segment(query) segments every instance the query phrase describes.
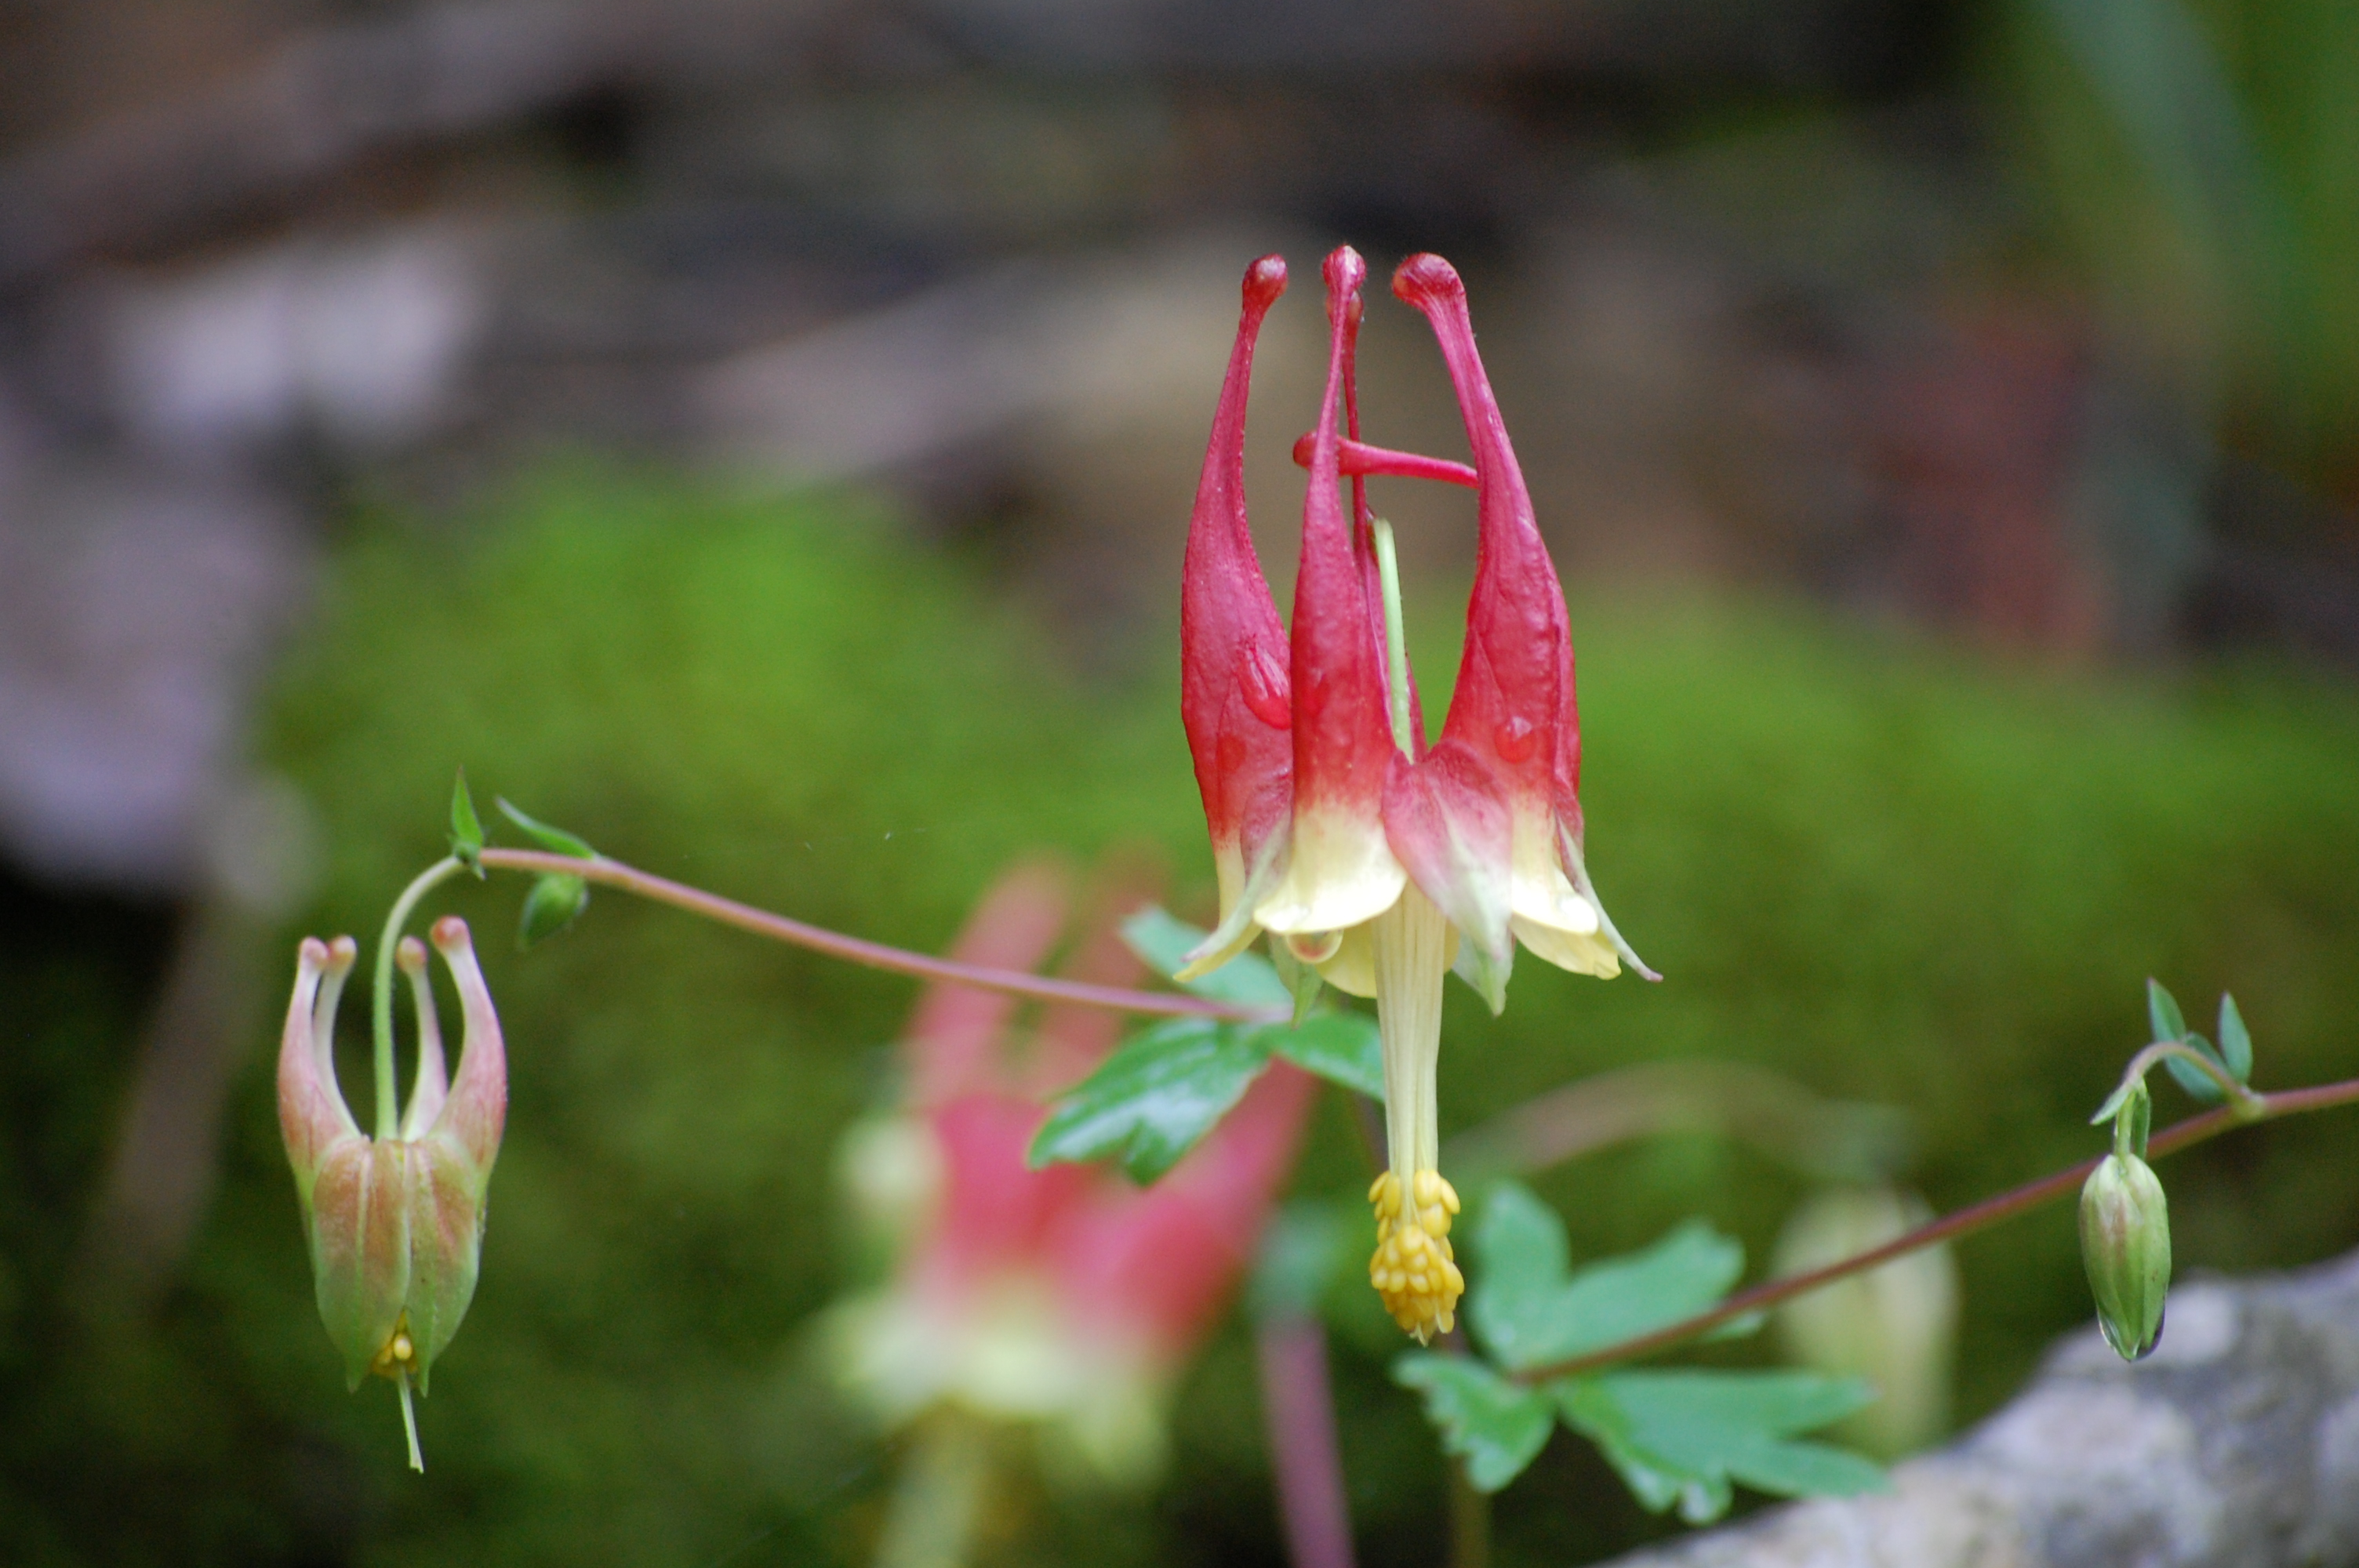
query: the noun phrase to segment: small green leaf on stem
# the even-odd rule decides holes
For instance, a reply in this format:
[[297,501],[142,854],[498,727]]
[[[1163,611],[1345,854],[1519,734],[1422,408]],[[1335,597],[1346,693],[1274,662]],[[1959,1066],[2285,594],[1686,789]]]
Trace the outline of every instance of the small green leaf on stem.
[[[2164,1065],[2180,1087],[2200,1103],[2217,1104],[2224,1101],[2227,1092],[2218,1079],[2196,1065],[2177,1054],[2164,1057]],[[2188,1033],[2180,1037],[2180,1044],[2219,1066],[2223,1075],[2230,1071],[2218,1054],[2202,1035]]]
[[577,876],[552,874],[537,878],[524,901],[519,920],[518,948],[527,948],[568,927],[589,903],[589,887],[585,880]]
[[484,843],[484,835],[462,768],[458,770],[451,801],[450,844],[453,856],[481,879],[486,875],[479,860]]
[[2179,1041],[2186,1036],[2187,1031],[2180,1010],[2171,993],[2151,976],[2147,982],[2147,997],[2153,1041],[2159,1043]]
[[515,825],[549,850],[588,860],[598,859],[597,852],[587,842],[577,836],[531,817],[503,797],[497,800],[498,807]]
[[2221,1001],[2218,1024],[2220,1053],[2231,1075],[2240,1083],[2249,1085],[2253,1064],[2253,1048],[2250,1034],[2232,995],[2223,992]]
[[1843,1449],[1791,1439],[1849,1415],[1875,1399],[1872,1388],[1857,1379],[1831,1379],[1805,1372],[1680,1369],[1616,1372],[1550,1384],[1567,1424],[1594,1440],[1641,1501],[1657,1512],[1677,1503],[1682,1519],[1699,1525],[1718,1517],[1730,1504],[1732,1481],[1777,1496],[1843,1496],[1889,1488],[1878,1466]]
[[1412,1351],[1395,1361],[1393,1374],[1396,1382],[1422,1393],[1427,1417],[1439,1428],[1445,1450],[1463,1460],[1468,1481],[1482,1493],[1495,1493],[1523,1471],[1544,1446],[1555,1424],[1549,1393],[1512,1384],[1475,1358]]
[[1084,1162],[1114,1156],[1136,1182],[1150,1183],[1167,1172],[1234,1106],[1268,1063],[1269,1052],[1256,1029],[1196,1018],[1167,1021],[1124,1044],[1081,1083],[1058,1099],[1030,1146],[1027,1160],[1035,1168],[1057,1162]]
[[2089,1119],[2089,1125],[2099,1125],[2115,1118],[2122,1106],[2142,1081],[2125,1079],[2115,1087]]

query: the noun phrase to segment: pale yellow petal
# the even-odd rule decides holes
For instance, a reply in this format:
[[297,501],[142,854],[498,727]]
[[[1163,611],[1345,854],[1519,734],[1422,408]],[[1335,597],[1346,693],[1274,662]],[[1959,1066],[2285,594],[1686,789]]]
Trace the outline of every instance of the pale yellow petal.
[[1376,993],[1375,947],[1369,925],[1362,925],[1344,931],[1336,952],[1316,967],[1324,981],[1352,995],[1373,999]]
[[1295,816],[1289,861],[1283,876],[1255,910],[1254,919],[1266,929],[1288,935],[1343,931],[1364,924],[1397,903],[1407,875],[1386,841],[1381,821],[1338,811],[1301,810]]
[[1570,971],[1609,979],[1620,972],[1620,962],[1612,946],[1598,934],[1576,934],[1518,916],[1512,917],[1511,925],[1516,938],[1537,957]]

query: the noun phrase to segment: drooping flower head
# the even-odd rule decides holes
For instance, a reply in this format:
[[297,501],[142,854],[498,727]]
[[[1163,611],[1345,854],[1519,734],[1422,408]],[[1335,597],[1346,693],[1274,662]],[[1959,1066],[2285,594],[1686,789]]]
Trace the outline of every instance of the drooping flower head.
[[[1050,1007],[1027,1030],[1007,996],[937,984],[921,1001],[903,1042],[908,1096],[897,1115],[859,1127],[846,1142],[845,1175],[873,1210],[881,1197],[897,1243],[888,1286],[841,1306],[830,1320],[834,1366],[889,1425],[945,1410],[1036,1428],[1103,1479],[1130,1482],[1150,1476],[1163,1449],[1162,1407],[1178,1370],[1206,1334],[1253,1255],[1271,1199],[1290,1166],[1314,1082],[1289,1064],[1273,1065],[1197,1150],[1145,1191],[1116,1173],[1069,1163],[1030,1169],[1025,1154],[1045,1115],[1043,1097],[1085,1075],[1114,1044],[1114,1016],[1077,1007]],[[981,903],[951,952],[962,960],[1030,970],[1057,945],[1068,924],[1068,892],[1055,872],[1037,865],[1010,872]],[[1120,985],[1139,970],[1107,920],[1084,930],[1065,969],[1074,978]]]
[[[1206,807],[1222,892],[1222,920],[1181,975],[1216,968],[1266,930],[1342,989],[1376,998],[1386,1057],[1389,1168],[1373,1190],[1380,1235],[1371,1276],[1401,1326],[1421,1337],[1450,1327],[1462,1282],[1446,1238],[1458,1199],[1439,1173],[1434,1091],[1441,971],[1452,966],[1498,1011],[1517,945],[1566,969],[1611,979],[1625,962],[1653,979],[1605,917],[1584,865],[1572,653],[1563,598],[1474,341],[1462,279],[1440,257],[1412,255],[1394,275],[1394,293],[1426,316],[1440,342],[1468,431],[1473,467],[1373,447],[1359,440],[1354,356],[1365,264],[1345,246],[1324,263],[1331,351],[1319,422],[1295,450],[1310,476],[1284,681],[1277,679],[1277,612],[1252,551],[1242,488],[1243,428],[1254,341],[1285,276],[1278,257],[1255,262],[1191,524],[1182,590],[1182,711]],[[1429,746],[1403,643],[1387,530],[1366,508],[1367,474],[1444,480],[1476,489],[1477,564],[1459,676],[1440,739]]]
[[361,1132],[337,1086],[333,1058],[334,1016],[357,950],[352,937],[302,941],[277,1070],[280,1125],[306,1225],[319,1310],[331,1338],[343,1357],[351,1389],[372,1372],[397,1381],[407,1404],[409,1381],[427,1392],[431,1367],[455,1334],[475,1292],[488,1182],[504,1127],[506,1085],[501,1031],[463,921],[454,916],[439,921],[430,934],[458,990],[465,1027],[456,1080],[448,1078],[424,945],[404,937],[397,953],[417,1005],[419,1048],[415,1081],[396,1137],[372,1138]]

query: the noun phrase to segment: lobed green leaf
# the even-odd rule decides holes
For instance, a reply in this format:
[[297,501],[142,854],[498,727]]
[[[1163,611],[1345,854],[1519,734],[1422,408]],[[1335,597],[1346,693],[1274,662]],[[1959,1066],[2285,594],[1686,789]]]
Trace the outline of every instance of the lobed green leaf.
[[1266,1049],[1321,1077],[1382,1102],[1385,1091],[1380,1031],[1375,1020],[1359,1011],[1317,1013],[1295,1025],[1266,1025],[1256,1033]]
[[1439,1429],[1444,1448],[1463,1461],[1468,1480],[1479,1491],[1495,1494],[1523,1471],[1544,1446],[1555,1424],[1556,1411],[1549,1392],[1513,1384],[1473,1357],[1412,1351],[1394,1362],[1393,1374],[1396,1382],[1421,1392],[1427,1417]]
[[1515,1371],[1571,1357],[1691,1316],[1719,1301],[1743,1272],[1743,1247],[1700,1221],[1690,1221],[1641,1252],[1601,1262],[1569,1276],[1565,1229],[1557,1215],[1520,1184],[1501,1182],[1487,1195],[1473,1239],[1481,1266],[1468,1298],[1467,1319],[1486,1349],[1504,1366]]
[[1728,1508],[1732,1481],[1777,1496],[1852,1495],[1889,1486],[1880,1468],[1848,1451],[1793,1438],[1851,1414],[1875,1397],[1865,1382],[1804,1372],[1683,1369],[1607,1373],[1549,1385],[1565,1421],[1595,1442],[1644,1504],[1658,1512],[1675,1503],[1688,1522],[1702,1524]]
[[1189,1017],[1167,1021],[1125,1042],[1088,1076],[1057,1101],[1029,1148],[1027,1161],[1035,1169],[1051,1162],[1117,1158],[1134,1180],[1148,1184],[1168,1171],[1234,1105],[1268,1063],[1269,1048],[1259,1029]]

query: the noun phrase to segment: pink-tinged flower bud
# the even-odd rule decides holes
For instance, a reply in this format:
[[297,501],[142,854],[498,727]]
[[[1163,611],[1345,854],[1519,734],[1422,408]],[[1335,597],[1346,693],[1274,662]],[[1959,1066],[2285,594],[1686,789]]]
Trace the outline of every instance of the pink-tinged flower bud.
[[1220,397],[1190,524],[1181,589],[1181,713],[1206,813],[1221,898],[1221,920],[1191,965],[1190,973],[1216,968],[1249,943],[1256,933],[1252,908],[1282,869],[1290,823],[1293,761],[1292,708],[1287,635],[1258,563],[1248,524],[1243,473],[1246,408],[1254,351],[1266,313],[1286,287],[1286,265],[1274,254],[1256,261],[1245,274],[1240,323]]
[[431,933],[460,994],[465,1033],[457,1077],[449,1082],[421,946],[405,940],[400,957],[418,1001],[421,1044],[416,1082],[398,1137],[375,1140],[362,1133],[336,1086],[332,1040],[337,1004],[356,952],[352,938],[304,940],[282,1041],[278,1080],[281,1129],[304,1214],[321,1317],[345,1362],[350,1388],[370,1372],[427,1387],[431,1366],[456,1331],[476,1286],[487,1184],[504,1125],[506,1070],[498,1023],[463,922],[448,916]]

